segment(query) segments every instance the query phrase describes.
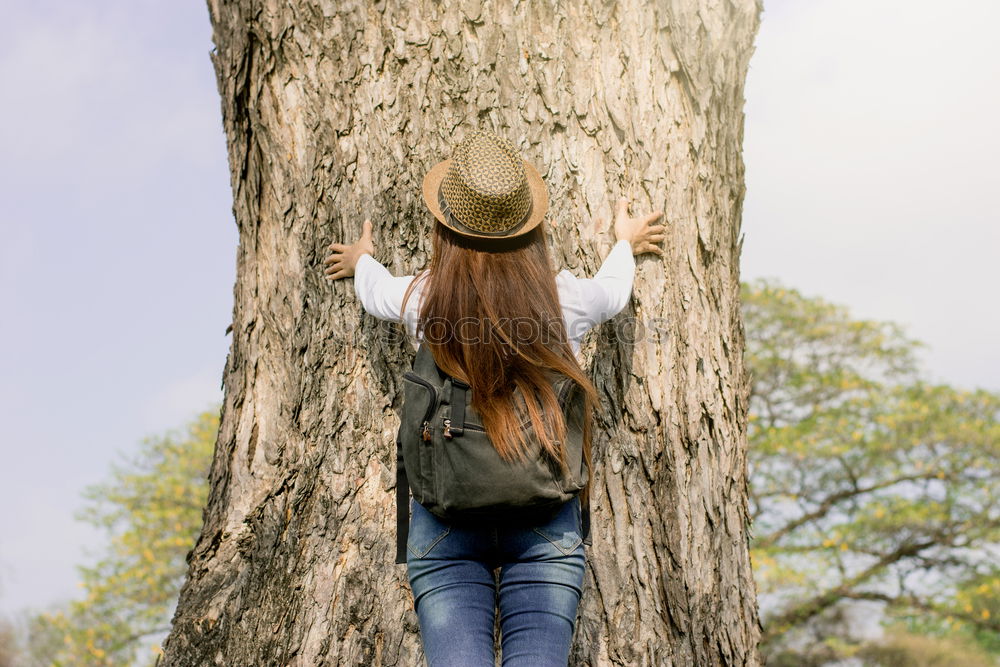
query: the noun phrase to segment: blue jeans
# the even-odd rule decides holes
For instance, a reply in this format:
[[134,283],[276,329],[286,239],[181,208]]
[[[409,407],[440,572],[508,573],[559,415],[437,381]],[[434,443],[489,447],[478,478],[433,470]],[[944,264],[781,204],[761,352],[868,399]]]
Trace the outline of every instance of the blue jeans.
[[[502,666],[566,667],[583,585],[585,558],[579,497],[566,502],[551,520],[536,525],[506,526],[485,524],[474,527],[451,525],[435,516],[411,497],[407,553],[407,571],[419,624],[422,645],[429,667],[494,667],[494,643],[495,607],[499,601]],[[498,590],[493,571],[500,567]]]

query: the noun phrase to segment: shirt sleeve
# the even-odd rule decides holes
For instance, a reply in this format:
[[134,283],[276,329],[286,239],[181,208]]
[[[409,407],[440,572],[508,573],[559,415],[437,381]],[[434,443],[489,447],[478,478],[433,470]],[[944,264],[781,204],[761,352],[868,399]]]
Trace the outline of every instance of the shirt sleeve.
[[[369,254],[365,253],[359,259],[355,268],[354,280],[355,292],[365,311],[379,319],[397,322],[402,322],[401,305],[407,288],[413,279],[413,275],[396,277],[392,275],[388,269]],[[410,302],[418,295],[410,296]]]
[[620,240],[614,245],[597,272],[593,278],[577,278],[567,270],[560,271],[558,282],[565,286],[566,297],[562,303],[570,339],[580,340],[587,330],[617,315],[628,304],[632,292],[635,268],[635,261],[630,242],[626,240]]

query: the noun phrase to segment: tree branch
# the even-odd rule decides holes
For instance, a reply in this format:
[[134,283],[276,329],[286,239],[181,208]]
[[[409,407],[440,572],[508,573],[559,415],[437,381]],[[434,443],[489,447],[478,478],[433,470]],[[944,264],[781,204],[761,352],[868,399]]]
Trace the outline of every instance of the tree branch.
[[846,594],[842,597],[853,599],[885,602],[890,607],[904,608],[911,607],[924,612],[930,612],[943,617],[951,616],[972,624],[981,629],[1000,633],[1000,621],[993,619],[984,619],[975,616],[970,613],[940,605],[921,599],[915,595],[897,596],[890,596],[885,594],[869,591],[858,591]]
[[922,550],[940,543],[940,539],[934,539],[902,546],[883,556],[880,560],[849,580],[769,620],[762,642],[766,643],[792,626],[801,624],[816,616],[833,605],[838,601],[855,593],[854,587],[870,579],[883,570],[889,565],[917,554]]
[[908,475],[895,478],[879,483],[864,487],[856,487],[834,493],[823,500],[815,510],[805,513],[800,517],[790,522],[780,529],[769,535],[760,538],[755,545],[755,548],[766,548],[771,546],[786,535],[798,529],[805,524],[823,517],[840,502],[847,499],[893,486],[906,481],[912,481],[934,477],[937,473],[929,472],[917,475]]

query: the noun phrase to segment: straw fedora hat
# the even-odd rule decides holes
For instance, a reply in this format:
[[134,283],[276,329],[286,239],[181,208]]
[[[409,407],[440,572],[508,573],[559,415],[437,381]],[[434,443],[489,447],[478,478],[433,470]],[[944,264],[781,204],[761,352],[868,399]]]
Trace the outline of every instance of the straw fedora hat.
[[451,158],[442,161],[433,166],[423,179],[423,199],[437,220],[460,235],[480,238],[509,238],[527,233],[541,222],[548,208],[548,194],[544,181],[534,166],[522,159],[509,141],[489,131],[475,129],[456,147]]

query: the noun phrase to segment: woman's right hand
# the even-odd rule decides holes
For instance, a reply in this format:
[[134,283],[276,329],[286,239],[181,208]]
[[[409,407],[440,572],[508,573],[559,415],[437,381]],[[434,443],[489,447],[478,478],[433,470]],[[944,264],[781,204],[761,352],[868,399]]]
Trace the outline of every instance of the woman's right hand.
[[333,280],[353,276],[357,263],[362,255],[367,253],[374,257],[375,249],[372,240],[372,228],[370,219],[365,219],[362,226],[362,236],[352,244],[332,243],[327,248],[333,252],[323,261],[326,267],[324,271],[326,278]]
[[660,224],[656,225],[650,224],[663,216],[663,212],[659,210],[643,216],[633,218],[628,215],[629,202],[625,197],[618,200],[614,225],[614,231],[617,241],[626,240],[630,242],[634,256],[646,252],[654,252],[663,257],[663,249],[656,244],[664,240],[664,225]]

